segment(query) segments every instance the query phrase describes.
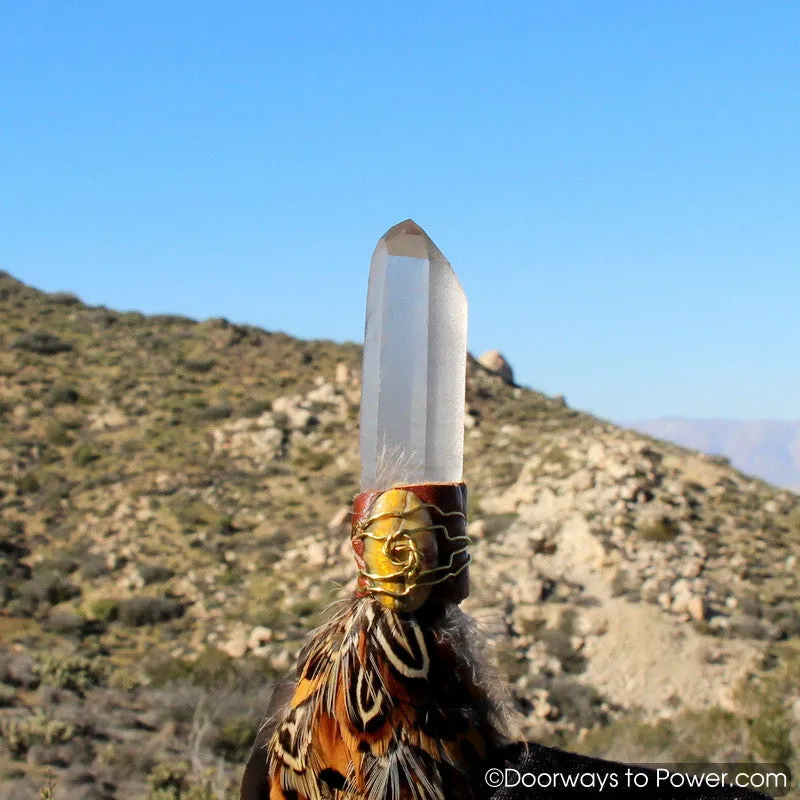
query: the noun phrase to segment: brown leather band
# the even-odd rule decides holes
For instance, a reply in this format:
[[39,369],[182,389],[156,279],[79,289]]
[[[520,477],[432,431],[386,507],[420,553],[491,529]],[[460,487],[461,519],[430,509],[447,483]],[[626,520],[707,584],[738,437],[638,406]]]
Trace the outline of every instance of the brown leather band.
[[[429,505],[428,509],[434,525],[446,527],[447,535],[437,527],[438,562],[440,566],[448,564],[453,553],[463,547],[463,542],[448,540],[466,535],[467,486],[463,483],[450,484],[427,484],[395,486],[391,488],[411,491],[424,503]],[[437,600],[458,604],[469,595],[469,582],[468,567],[464,567],[470,556],[465,552],[453,557],[452,571],[457,574],[435,585],[428,601]],[[368,491],[355,496],[352,507],[352,532],[356,534],[361,524],[369,518],[372,507],[382,492]],[[358,568],[362,573],[365,569],[363,557],[364,539],[354,535],[351,542]],[[366,593],[366,580],[362,574],[359,579],[358,593]],[[446,516],[457,511],[460,515]]]

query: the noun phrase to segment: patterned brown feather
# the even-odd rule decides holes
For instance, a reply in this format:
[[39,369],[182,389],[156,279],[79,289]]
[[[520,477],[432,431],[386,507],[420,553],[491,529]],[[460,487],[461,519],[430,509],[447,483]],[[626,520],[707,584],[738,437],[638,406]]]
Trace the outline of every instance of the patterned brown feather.
[[492,698],[491,677],[477,666],[483,661],[474,646],[475,634],[471,620],[451,604],[429,603],[417,613],[394,613],[371,596],[356,596],[314,635],[301,654],[297,670],[297,683],[286,710],[271,717],[274,730],[266,744],[266,765],[270,800],[444,800],[473,798],[483,782],[480,764],[492,750],[504,743],[502,706]]

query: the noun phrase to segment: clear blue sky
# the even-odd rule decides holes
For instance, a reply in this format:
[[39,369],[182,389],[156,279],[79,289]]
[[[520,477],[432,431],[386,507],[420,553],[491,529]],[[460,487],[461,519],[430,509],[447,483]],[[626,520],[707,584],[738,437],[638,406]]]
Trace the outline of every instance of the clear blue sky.
[[229,318],[304,337],[361,340],[369,256],[382,231],[407,216],[418,220],[451,260],[471,301],[470,350],[500,349],[509,359],[520,382],[552,394],[564,393],[571,405],[620,421],[661,415],[800,419],[800,9],[789,2],[402,2],[0,2],[0,268],[39,288],[73,290],[91,304]]

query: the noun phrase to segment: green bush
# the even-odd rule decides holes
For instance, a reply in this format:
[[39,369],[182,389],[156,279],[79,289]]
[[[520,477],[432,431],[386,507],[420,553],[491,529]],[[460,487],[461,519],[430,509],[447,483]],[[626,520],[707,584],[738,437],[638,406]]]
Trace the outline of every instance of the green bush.
[[63,554],[42,561],[38,563],[33,571],[35,575],[41,574],[56,573],[64,575],[70,574],[76,571],[78,564],[75,559],[69,555]]
[[271,408],[271,403],[267,401],[262,401],[254,400],[248,402],[244,407],[243,412],[243,416],[250,418],[255,418],[260,416]]
[[72,351],[73,347],[70,343],[64,341],[55,335],[45,332],[29,332],[18,337],[12,345],[12,348],[34,353],[41,355],[52,355]]
[[60,291],[51,293],[48,296],[49,301],[54,304],[66,306],[82,305],[82,299],[77,295],[71,292]]
[[675,521],[667,517],[661,517],[663,518],[641,522],[638,527],[638,533],[639,537],[646,541],[666,543],[675,539],[680,533],[679,527]]
[[40,657],[38,672],[42,684],[70,690],[82,694],[93,686],[101,684],[105,675],[105,669],[99,661],[81,656],[67,656],[55,653],[51,653]]
[[156,624],[174,619],[183,615],[184,608],[178,601],[164,597],[134,597],[120,602],[118,607],[119,621],[124,625],[131,627]]
[[219,523],[221,516],[208,504],[198,500],[180,501],[174,503],[172,507],[173,511],[178,522],[183,526],[187,528],[205,527]]
[[159,564],[153,564],[145,563],[138,566],[138,573],[145,585],[162,582],[167,580],[173,576],[174,572],[169,568]]
[[49,719],[40,711],[29,717],[3,718],[0,722],[0,733],[13,757],[23,757],[34,744],[43,744],[48,745],[65,743],[71,740],[74,734],[74,727],[59,720]]
[[92,554],[85,557],[80,567],[81,576],[86,580],[91,580],[109,573],[110,571],[106,557],[98,554]]
[[46,571],[34,573],[31,579],[21,584],[18,589],[19,598],[23,601],[28,601],[28,605],[34,610],[40,606],[47,604],[54,605],[72,599],[80,594],[80,589],[67,581],[59,573]]
[[184,361],[183,365],[188,371],[201,374],[206,373],[212,370],[216,364],[216,360],[213,358],[191,358]]
[[188,787],[187,775],[190,769],[186,763],[161,763],[154,768],[148,779],[149,789],[148,800],[179,800]]
[[195,660],[177,658],[161,662],[152,668],[150,675],[154,684],[158,685],[171,682],[188,683],[199,686],[210,687],[228,680],[234,667],[234,660],[224,652],[214,647],[207,647],[199,653]]
[[228,536],[236,532],[236,529],[230,516],[225,515],[221,517],[211,525],[209,532],[213,535]]
[[204,408],[198,408],[191,413],[191,416],[194,420],[202,422],[211,421],[218,421],[226,419],[232,416],[233,411],[230,405],[226,404],[210,405]]
[[333,453],[313,449],[305,446],[300,446],[293,459],[293,464],[298,467],[307,469],[312,472],[317,472],[322,470],[329,465],[333,461],[334,457]]
[[210,770],[196,778],[191,778],[189,767],[186,763],[180,762],[165,763],[155,766],[148,779],[149,792],[145,800],[238,800],[239,794],[234,787],[229,785],[223,788],[224,795],[220,795],[217,784],[219,777],[215,770]]
[[250,714],[245,716],[236,717],[224,723],[219,733],[218,739],[214,749],[217,754],[232,762],[241,762],[246,760],[255,738],[259,725],[257,718]]
[[91,614],[99,621],[106,623],[116,620],[119,616],[119,601],[111,598],[102,598],[93,602],[90,607]]
[[72,458],[73,462],[76,466],[83,467],[87,466],[93,462],[100,459],[101,455],[90,445],[84,442],[77,445],[72,452]]
[[0,683],[0,708],[9,707],[14,706],[16,699],[16,688],[5,683]]
[[86,626],[86,619],[79,614],[68,610],[53,610],[43,623],[43,627],[53,632],[68,636],[78,636],[82,634]]
[[15,483],[18,494],[32,494],[39,491],[41,485],[37,472],[32,470],[24,474],[16,479]]
[[80,398],[79,392],[73,386],[54,387],[51,391],[47,401],[50,406],[63,405],[72,405],[78,402]]
[[791,740],[792,720],[789,706],[800,684],[800,643],[796,639],[771,646],[767,654],[768,663],[775,665],[758,678],[752,676],[736,689],[735,698],[744,710],[755,755],[766,761],[777,763],[789,763],[792,758],[792,744]]
[[68,427],[60,420],[56,419],[51,419],[46,423],[45,430],[45,437],[48,442],[56,446],[67,446],[71,444],[72,440]]

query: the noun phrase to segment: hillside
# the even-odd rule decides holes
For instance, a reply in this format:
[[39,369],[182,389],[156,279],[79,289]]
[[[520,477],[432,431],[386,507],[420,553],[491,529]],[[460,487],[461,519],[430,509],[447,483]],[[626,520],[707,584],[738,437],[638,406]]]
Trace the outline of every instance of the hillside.
[[[289,670],[303,639],[354,575],[347,544],[347,505],[357,489],[360,347],[323,341],[307,342],[217,318],[203,322],[88,307],[70,294],[44,294],[0,272],[0,780],[8,798],[36,798],[49,785],[54,798],[234,798],[236,782],[273,682]],[[472,595],[464,605],[481,623],[528,736],[586,752],[630,760],[791,760],[800,771],[800,499],[708,458],[600,421],[537,392],[509,385],[471,360],[468,371],[465,463],[473,541]]]
[[800,421],[790,422],[771,420],[700,420],[676,418],[663,418],[632,423],[631,427],[642,432],[711,454],[724,455],[739,469],[777,485],[800,491]]

